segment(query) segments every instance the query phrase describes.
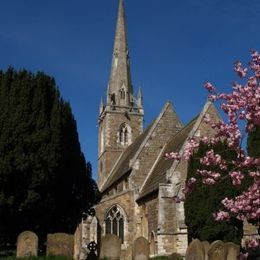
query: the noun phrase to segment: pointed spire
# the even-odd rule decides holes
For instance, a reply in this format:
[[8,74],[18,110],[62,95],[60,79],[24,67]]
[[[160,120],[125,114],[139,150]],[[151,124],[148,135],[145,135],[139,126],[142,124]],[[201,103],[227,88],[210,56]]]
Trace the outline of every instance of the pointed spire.
[[108,105],[123,106],[131,106],[131,102],[130,98],[133,94],[130,72],[130,66],[128,53],[127,40],[125,20],[124,7],[123,0],[119,0],[119,5],[116,30],[114,45],[111,72],[107,97],[108,101]]
[[143,100],[141,88],[139,88],[137,98],[137,105],[138,107],[142,107],[143,105]]
[[137,105],[139,113],[143,115],[144,114],[143,103],[143,97],[142,93],[141,88],[139,88],[137,98]]

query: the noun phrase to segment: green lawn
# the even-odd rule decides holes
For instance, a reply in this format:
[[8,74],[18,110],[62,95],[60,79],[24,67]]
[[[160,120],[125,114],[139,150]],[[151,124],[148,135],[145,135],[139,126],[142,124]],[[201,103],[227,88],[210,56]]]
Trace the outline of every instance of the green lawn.
[[61,256],[41,256],[37,257],[21,258],[16,258],[15,256],[11,256],[9,257],[0,257],[0,259],[11,260],[19,259],[20,260],[72,260],[72,258],[65,257]]

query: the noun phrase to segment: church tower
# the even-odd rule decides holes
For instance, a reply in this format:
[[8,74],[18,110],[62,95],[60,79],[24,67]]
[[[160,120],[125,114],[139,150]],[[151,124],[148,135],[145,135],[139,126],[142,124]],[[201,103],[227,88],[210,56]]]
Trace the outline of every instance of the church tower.
[[131,80],[129,54],[128,50],[123,0],[119,0],[119,5],[116,29],[113,52],[111,72],[106,95],[106,102],[101,99],[99,115],[99,140],[98,163],[98,185],[100,189],[108,177],[110,172],[123,150],[131,144],[143,131],[143,111],[142,94],[140,89],[136,98],[134,97],[133,88]]

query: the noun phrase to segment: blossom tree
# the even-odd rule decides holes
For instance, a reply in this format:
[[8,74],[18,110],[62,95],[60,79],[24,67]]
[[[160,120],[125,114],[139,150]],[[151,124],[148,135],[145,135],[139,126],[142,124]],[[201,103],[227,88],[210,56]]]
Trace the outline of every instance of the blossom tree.
[[[231,93],[218,93],[215,87],[210,82],[206,82],[204,86],[209,93],[208,97],[210,101],[220,103],[220,108],[226,116],[226,121],[221,121],[216,123],[212,121],[209,115],[204,116],[204,121],[215,129],[216,133],[213,138],[203,137],[199,140],[192,139],[188,140],[183,154],[172,153],[166,154],[166,157],[176,160],[184,159],[188,160],[192,155],[194,150],[198,148],[200,141],[208,146],[208,150],[203,158],[200,159],[200,163],[205,166],[214,166],[219,170],[215,171],[204,169],[199,169],[197,173],[204,184],[208,185],[212,185],[224,178],[222,175],[223,170],[229,169],[229,175],[234,186],[241,186],[246,180],[251,179],[250,185],[243,189],[237,197],[233,198],[226,198],[222,200],[222,209],[214,215],[217,221],[223,220],[227,221],[231,218],[236,218],[239,220],[246,220],[259,228],[260,220],[260,158],[248,155],[244,147],[243,141],[251,132],[260,127],[260,54],[256,51],[251,51],[251,59],[247,67],[243,67],[242,62],[236,62],[234,68],[235,71],[240,78],[240,82],[233,83],[233,89]],[[226,140],[229,148],[237,154],[234,160],[228,161],[222,158],[221,153],[217,153],[212,149],[213,145],[222,140]],[[184,197],[180,199],[185,199],[185,195],[190,192],[198,180],[194,177],[186,181],[186,186],[183,190]],[[255,247],[259,245],[257,240],[252,240],[250,246]]]

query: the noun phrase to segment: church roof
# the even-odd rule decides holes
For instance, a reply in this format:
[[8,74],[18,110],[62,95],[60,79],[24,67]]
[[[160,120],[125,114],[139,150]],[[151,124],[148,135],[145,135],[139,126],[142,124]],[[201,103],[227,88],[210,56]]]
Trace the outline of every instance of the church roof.
[[155,191],[157,191],[159,187],[159,183],[166,183],[166,173],[168,169],[170,169],[171,166],[173,162],[172,160],[168,160],[164,157],[166,153],[175,152],[179,152],[186,140],[194,126],[198,118],[198,116],[192,120],[166,143],[162,151],[158,157],[145,182],[143,187],[141,189],[140,194],[138,200],[139,200],[150,194]]

